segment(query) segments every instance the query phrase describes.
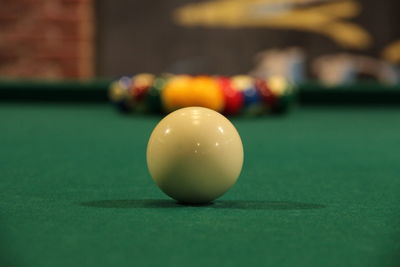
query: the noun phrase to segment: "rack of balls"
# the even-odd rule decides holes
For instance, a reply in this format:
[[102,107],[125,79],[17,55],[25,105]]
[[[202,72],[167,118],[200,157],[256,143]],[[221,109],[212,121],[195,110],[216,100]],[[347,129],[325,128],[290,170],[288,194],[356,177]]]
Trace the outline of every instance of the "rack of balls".
[[187,107],[196,106],[208,108],[228,116],[240,115],[257,116],[264,114],[284,114],[289,110],[293,102],[295,91],[295,86],[283,77],[277,76],[263,79],[246,75],[237,75],[232,77],[203,75],[194,76],[182,74],[178,75],[166,74],[157,76],[149,73],[142,73],[129,77],[125,76],[111,83],[109,89],[109,98],[118,110],[124,113],[142,112],[155,113],[169,113],[178,109]]

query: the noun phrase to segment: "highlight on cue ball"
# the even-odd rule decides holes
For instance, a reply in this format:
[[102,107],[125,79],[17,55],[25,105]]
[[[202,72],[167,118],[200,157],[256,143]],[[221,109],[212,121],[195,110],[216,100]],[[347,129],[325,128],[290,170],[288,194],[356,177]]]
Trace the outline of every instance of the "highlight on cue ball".
[[199,204],[211,202],[222,195],[234,185],[240,174],[243,163],[243,145],[239,134],[231,122],[221,114],[211,109],[200,107],[187,107],[172,112],[160,121],[151,134],[147,148],[147,164],[151,176],[160,189],[166,194],[179,202],[191,204]]

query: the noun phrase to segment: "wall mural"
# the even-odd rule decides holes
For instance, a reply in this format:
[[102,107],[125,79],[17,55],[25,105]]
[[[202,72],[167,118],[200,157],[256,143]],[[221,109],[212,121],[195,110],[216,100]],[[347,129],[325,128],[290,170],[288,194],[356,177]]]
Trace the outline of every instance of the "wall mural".
[[369,33],[361,26],[346,20],[356,16],[360,13],[361,7],[357,1],[347,0],[349,1],[303,0],[216,0],[189,4],[177,9],[173,15],[177,23],[184,26],[225,27],[231,28],[260,27],[306,31],[324,35],[330,38],[339,45],[346,48],[364,49],[369,47],[372,41]]
[[[347,49],[366,50],[374,43],[370,33],[360,25],[349,20],[359,15],[362,8],[359,2],[354,0],[216,0],[201,2],[191,3],[178,8],[174,11],[173,16],[176,23],[186,27],[200,27],[248,28],[253,27],[292,30],[310,32],[328,37],[340,47]],[[328,84],[338,84],[351,83],[357,80],[357,76],[363,74],[374,78],[380,81],[393,84],[399,82],[399,71],[392,63],[400,63],[400,41],[396,41],[382,50],[382,60],[369,57],[342,53],[321,56],[313,61],[311,70],[320,80]],[[301,48],[297,48],[267,50],[258,54],[258,65],[250,74],[258,76],[266,76],[283,75],[296,82],[301,82],[305,80],[303,66],[305,59],[305,55]]]

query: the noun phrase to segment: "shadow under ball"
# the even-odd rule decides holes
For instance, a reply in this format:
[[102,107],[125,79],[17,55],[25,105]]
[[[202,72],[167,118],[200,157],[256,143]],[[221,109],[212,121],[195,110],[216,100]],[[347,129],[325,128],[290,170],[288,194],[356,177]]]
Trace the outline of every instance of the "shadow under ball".
[[231,122],[221,114],[210,109],[199,107],[188,107],[172,112],[159,122],[151,134],[147,148],[147,165],[152,178],[161,190],[169,196],[180,202],[195,204],[208,203],[221,196],[234,185],[240,174],[243,163],[243,147],[241,139],[237,131]]

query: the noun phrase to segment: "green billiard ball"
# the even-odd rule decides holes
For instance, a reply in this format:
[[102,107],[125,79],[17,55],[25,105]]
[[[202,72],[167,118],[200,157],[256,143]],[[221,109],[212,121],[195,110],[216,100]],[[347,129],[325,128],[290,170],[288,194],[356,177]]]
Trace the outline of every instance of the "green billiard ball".
[[294,98],[294,85],[285,78],[280,76],[276,76],[268,79],[267,85],[271,90],[276,99],[274,104],[272,105],[271,112],[277,114],[284,114],[289,110],[292,105]]
[[161,92],[163,89],[168,79],[168,77],[164,76],[160,76],[155,79],[151,87],[148,89],[146,99],[147,106],[149,111],[155,113],[161,113],[163,109],[162,110]]

